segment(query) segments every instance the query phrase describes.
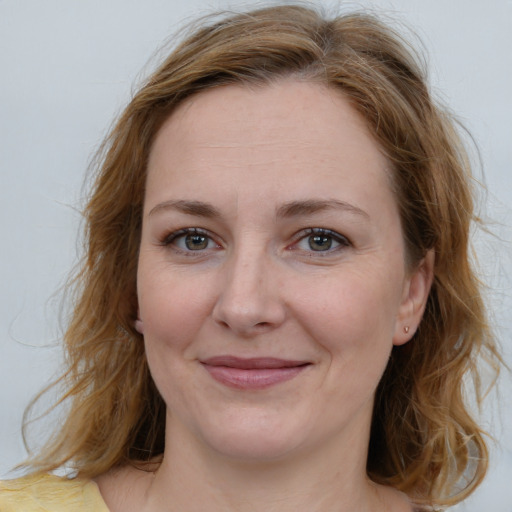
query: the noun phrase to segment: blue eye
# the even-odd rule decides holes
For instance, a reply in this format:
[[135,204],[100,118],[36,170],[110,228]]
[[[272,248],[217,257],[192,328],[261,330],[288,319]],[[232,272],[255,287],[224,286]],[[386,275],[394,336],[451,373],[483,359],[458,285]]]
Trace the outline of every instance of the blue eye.
[[311,228],[305,231],[305,235],[300,238],[296,245],[297,248],[303,251],[316,252],[330,252],[342,247],[350,245],[349,241],[342,235],[330,230],[322,228]]
[[165,245],[172,245],[184,252],[197,251],[205,251],[203,250],[218,248],[219,246],[208,234],[196,228],[186,228],[173,233],[166,237],[163,243]]

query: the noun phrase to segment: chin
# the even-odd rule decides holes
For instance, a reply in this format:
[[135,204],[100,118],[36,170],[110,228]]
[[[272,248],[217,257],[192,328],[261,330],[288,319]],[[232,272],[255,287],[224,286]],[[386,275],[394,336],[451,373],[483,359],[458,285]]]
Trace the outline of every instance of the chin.
[[214,438],[206,439],[210,447],[220,455],[243,462],[252,463],[261,463],[272,462],[286,457],[295,452],[300,444],[287,436],[283,436],[281,432],[277,437],[275,429],[268,429],[268,431],[257,429],[250,431],[237,429],[229,431],[227,435],[221,435]]
[[[192,436],[191,442],[196,443],[198,439],[207,450],[224,457],[249,462],[269,462],[280,459],[297,451],[306,441],[309,429],[305,428],[304,422],[292,422],[290,417],[283,418],[281,414],[273,415],[267,411],[244,409],[226,411],[221,416],[217,415],[194,424],[190,424],[185,427]],[[171,424],[168,432],[172,435],[173,426]],[[301,423],[302,428],[298,428]],[[178,434],[175,439],[179,439]]]

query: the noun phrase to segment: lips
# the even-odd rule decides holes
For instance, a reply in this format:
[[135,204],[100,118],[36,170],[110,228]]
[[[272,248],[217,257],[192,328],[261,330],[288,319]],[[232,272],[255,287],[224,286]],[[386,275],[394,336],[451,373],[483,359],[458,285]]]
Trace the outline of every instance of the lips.
[[294,378],[305,370],[311,364],[307,361],[289,360],[268,357],[258,358],[241,358],[225,355],[213,357],[200,362],[209,373],[211,377],[222,384],[233,388],[250,390],[263,389],[276,385]]

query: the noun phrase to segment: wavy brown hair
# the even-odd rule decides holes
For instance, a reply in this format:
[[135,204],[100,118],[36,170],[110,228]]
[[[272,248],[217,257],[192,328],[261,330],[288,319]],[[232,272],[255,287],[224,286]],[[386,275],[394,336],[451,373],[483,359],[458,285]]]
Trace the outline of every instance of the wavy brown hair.
[[284,77],[317,82],[342,92],[362,117],[390,163],[390,171],[400,213],[409,264],[412,269],[432,248],[435,252],[435,276],[424,317],[411,342],[395,348],[376,394],[367,468],[373,481],[397,487],[419,502],[440,505],[455,503],[467,495],[480,483],[487,469],[487,451],[483,433],[472,417],[464,400],[466,375],[472,375],[479,395],[479,362],[483,357],[497,370],[500,358],[488,328],[480,286],[470,260],[469,233],[474,217],[473,185],[467,158],[452,117],[432,100],[420,60],[402,38],[373,15],[358,13],[329,18],[310,7],[289,5],[264,8],[244,14],[229,14],[204,20],[179,44],[135,94],[106,139],[97,156],[95,181],[85,212],[85,256],[71,284],[74,311],[65,338],[67,369],[59,381],[65,390],[59,403],[69,404],[65,422],[40,452],[28,462],[33,471],[48,471],[69,463],[81,477],[95,477],[115,466],[152,460],[163,453],[165,406],[152,381],[145,358],[143,340],[133,327],[137,309],[136,274],[147,163],[153,140],[164,120],[187,98],[202,91],[227,84],[265,85]]

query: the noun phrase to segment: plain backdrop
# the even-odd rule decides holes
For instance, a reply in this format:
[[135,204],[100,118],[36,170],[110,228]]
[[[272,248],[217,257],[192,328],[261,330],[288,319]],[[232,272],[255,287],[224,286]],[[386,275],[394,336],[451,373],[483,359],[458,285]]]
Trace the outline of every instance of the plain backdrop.
[[[23,411],[30,399],[56,373],[60,360],[59,289],[79,252],[77,241],[84,174],[91,156],[113,120],[130,97],[133,85],[151,56],[182,24],[211,10],[254,6],[254,2],[186,0],[0,0],[0,237],[0,476],[7,476],[9,469],[25,456],[20,430]],[[491,286],[492,321],[500,338],[508,363],[512,362],[511,280],[512,128],[512,0],[371,0],[341,4],[344,8],[373,8],[412,27],[423,42],[430,69],[430,79],[435,95],[452,109],[471,132],[480,149],[484,170],[481,179],[488,186],[487,205],[481,212],[494,236],[478,236],[477,245],[485,281]],[[462,512],[512,512],[512,379],[505,372],[500,379],[500,398],[494,392],[483,412],[482,423],[496,436],[490,474],[475,496],[456,509]]]

